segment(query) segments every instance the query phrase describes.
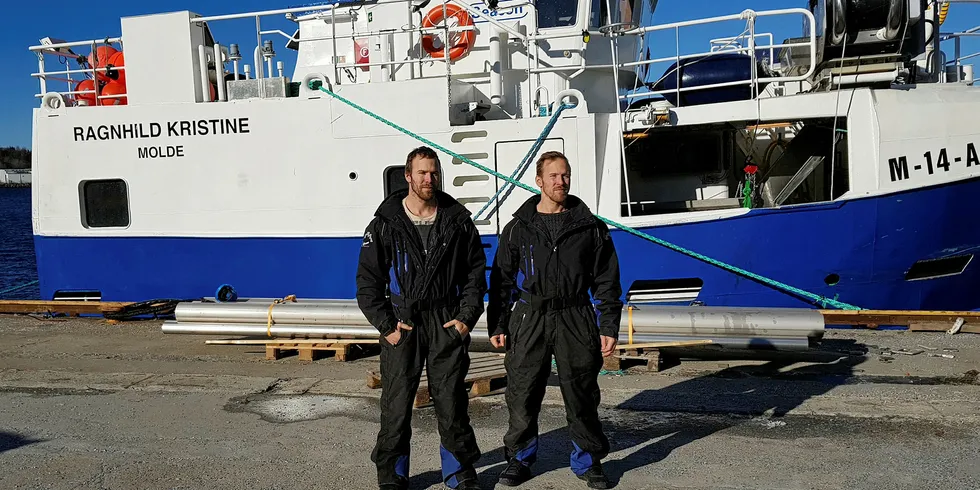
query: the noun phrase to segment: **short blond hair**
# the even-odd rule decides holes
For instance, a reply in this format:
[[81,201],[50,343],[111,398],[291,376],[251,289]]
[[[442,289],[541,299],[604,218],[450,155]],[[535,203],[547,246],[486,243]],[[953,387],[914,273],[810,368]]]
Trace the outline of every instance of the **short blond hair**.
[[570,172],[571,169],[569,162],[566,156],[562,152],[556,151],[549,151],[542,154],[539,158],[536,163],[536,175],[541,178],[544,164],[551,160],[560,159],[564,161],[568,167]]

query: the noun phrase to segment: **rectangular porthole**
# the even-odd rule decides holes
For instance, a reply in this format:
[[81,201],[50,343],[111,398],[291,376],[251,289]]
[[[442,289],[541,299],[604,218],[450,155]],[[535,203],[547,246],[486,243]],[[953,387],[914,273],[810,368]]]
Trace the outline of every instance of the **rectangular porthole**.
[[385,196],[388,196],[395,192],[408,188],[408,184],[405,178],[405,165],[387,167],[384,172],[384,188]]
[[961,274],[972,260],[974,254],[967,254],[935,259],[930,259],[917,261],[905,274],[905,280],[909,281],[933,279],[943,277]]
[[79,186],[82,225],[87,228],[126,227],[130,226],[130,213],[128,195],[128,187],[125,181],[121,179],[96,180],[82,181]]

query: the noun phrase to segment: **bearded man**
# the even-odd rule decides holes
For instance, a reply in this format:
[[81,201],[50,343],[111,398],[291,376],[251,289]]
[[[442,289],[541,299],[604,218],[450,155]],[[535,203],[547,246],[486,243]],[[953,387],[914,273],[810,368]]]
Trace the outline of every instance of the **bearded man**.
[[603,357],[611,355],[616,347],[622,310],[620,275],[616,251],[607,226],[593,215],[585,203],[570,194],[571,168],[567,158],[561,152],[546,152],[537,160],[535,181],[542,193],[528,199],[502,231],[491,274],[488,312],[488,328],[493,346],[506,348],[507,387],[505,396],[509,412],[509,429],[504,437],[507,467],[499,476],[499,484],[516,487],[531,478],[531,466],[538,456],[538,418],[554,355],[572,443],[570,466],[575,475],[592,488],[608,488],[609,484],[600,464],[610,448],[608,439],[603,433],[597,411],[600,401],[598,379]]
[[412,410],[423,367],[427,368],[430,392],[438,421],[443,479],[447,487],[457,489],[475,489],[479,487],[474,465],[481,455],[468,414],[468,397],[464,382],[469,366],[469,333],[484,312],[486,256],[479,235],[467,209],[456,200],[439,189],[440,163],[437,154],[427,146],[411,150],[406,159],[405,178],[410,188],[392,194],[382,202],[364,234],[356,278],[358,307],[380,334],[382,387],[380,429],[371,460],[376,464],[380,489],[408,489]]

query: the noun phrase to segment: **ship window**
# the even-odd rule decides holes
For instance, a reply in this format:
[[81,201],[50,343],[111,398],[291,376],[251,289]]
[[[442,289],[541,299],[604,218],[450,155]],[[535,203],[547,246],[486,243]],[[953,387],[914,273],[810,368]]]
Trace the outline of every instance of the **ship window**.
[[575,25],[578,7],[578,0],[551,0],[546,2],[540,2],[537,6],[537,19],[539,28],[545,28],[566,27]]
[[130,223],[130,218],[128,198],[128,190],[126,182],[120,179],[81,181],[80,186],[81,211],[82,225],[87,228],[116,227],[127,227]]
[[[634,12],[636,8],[634,0],[611,0],[608,5],[606,0],[592,0],[592,5],[589,20],[589,27],[595,29],[599,28],[606,25],[619,23],[624,24],[635,25],[634,18]],[[612,6],[613,11],[610,16],[607,6]]]
[[395,192],[408,188],[408,184],[405,178],[405,165],[387,167],[384,172],[384,187],[385,195],[388,196]]

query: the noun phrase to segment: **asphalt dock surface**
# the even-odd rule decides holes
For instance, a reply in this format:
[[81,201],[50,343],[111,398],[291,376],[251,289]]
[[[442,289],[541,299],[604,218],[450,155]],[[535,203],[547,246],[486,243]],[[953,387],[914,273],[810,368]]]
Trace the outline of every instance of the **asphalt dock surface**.
[[[95,319],[0,316],[0,489],[43,489],[287,489],[300,488],[355,489],[378,488],[370,454],[377,432],[379,390],[367,388],[366,373],[379,367],[375,350],[342,364],[328,356],[309,364],[293,356],[267,362],[262,346],[205,346],[206,336],[164,336],[157,320],[110,325]],[[606,472],[622,489],[980,489],[980,334],[830,331],[818,352],[803,356],[770,355],[748,360],[712,359],[685,360],[657,374],[638,368],[602,375],[602,420],[614,450],[604,463]],[[549,386],[541,419],[542,447],[534,478],[521,489],[586,489],[568,470],[569,441],[557,382]],[[470,412],[484,456],[477,467],[485,488],[493,488],[504,463],[501,442],[508,419],[502,395],[472,399]],[[431,407],[415,411],[411,468],[413,489],[442,488],[435,418]]]

